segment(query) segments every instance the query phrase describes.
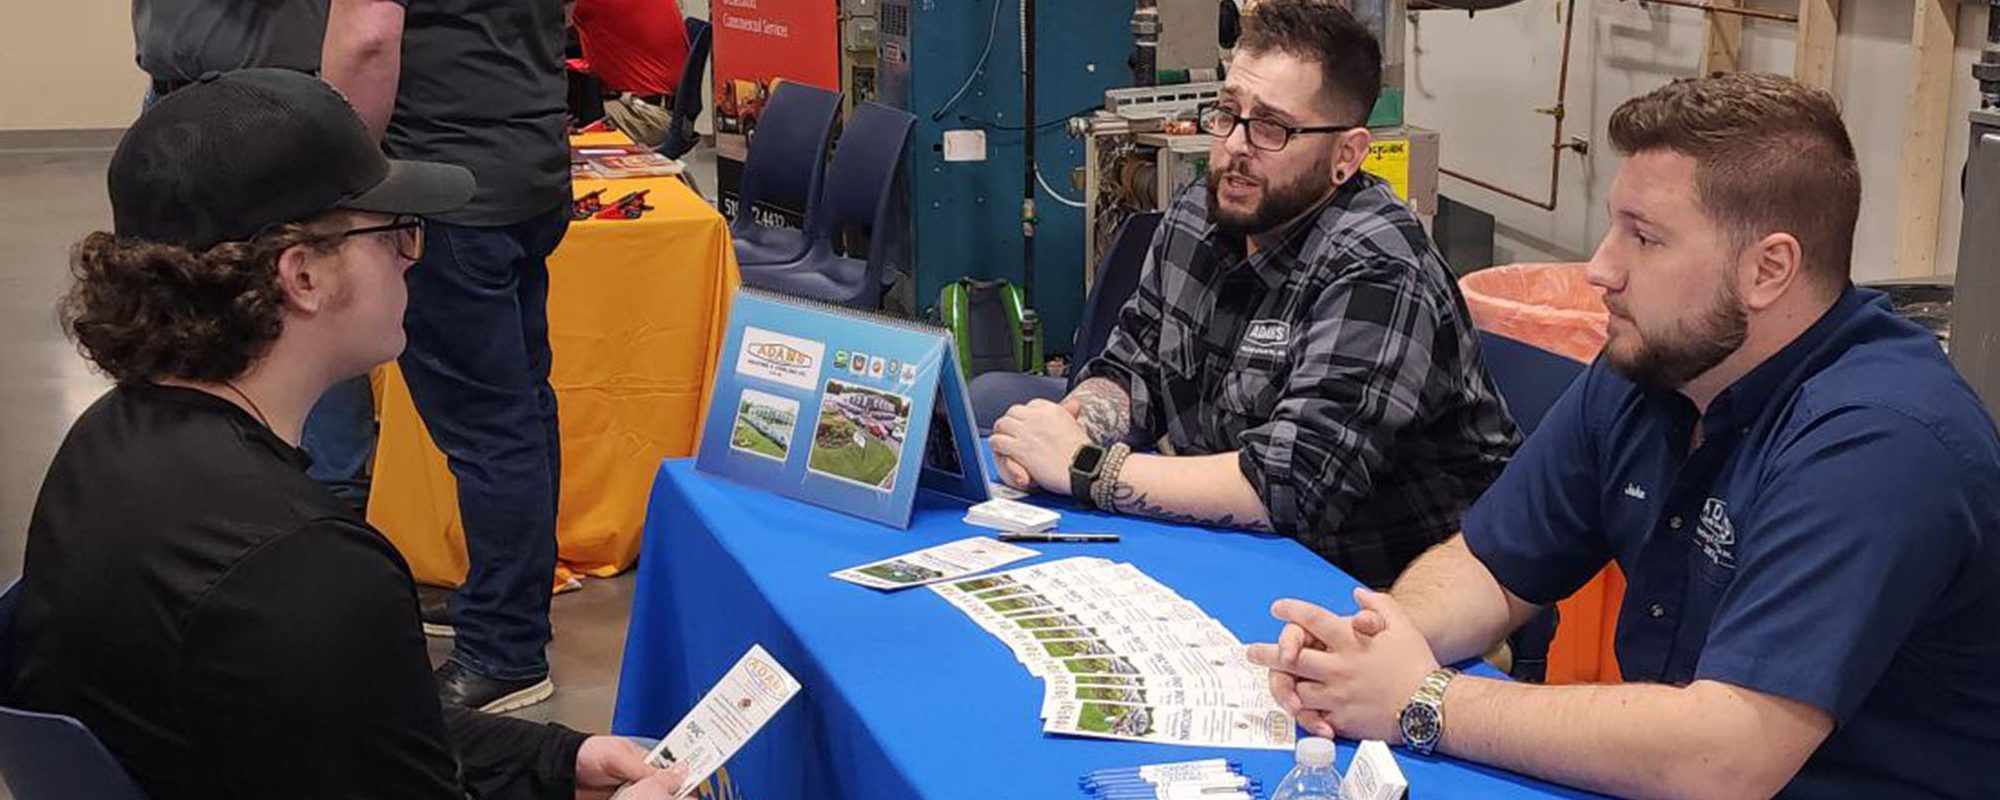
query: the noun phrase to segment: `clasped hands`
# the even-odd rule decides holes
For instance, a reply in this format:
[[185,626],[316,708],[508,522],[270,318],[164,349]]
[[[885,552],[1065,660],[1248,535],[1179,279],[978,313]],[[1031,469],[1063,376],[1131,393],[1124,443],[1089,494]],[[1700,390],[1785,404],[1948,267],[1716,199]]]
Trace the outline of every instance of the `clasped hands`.
[[1011,408],[993,427],[990,442],[1000,476],[1007,485],[1025,492],[1036,488],[1067,496],[1070,492],[1070,467],[1080,449],[1090,440],[1079,418],[1081,404],[1072,399],[1059,404],[1045,399],[1038,399]]
[[1248,649],[1249,660],[1270,670],[1270,688],[1275,699],[1303,727],[1317,736],[1383,740],[1393,745],[1402,743],[1398,716],[1427,675],[1439,666],[1425,637],[1390,595],[1357,587],[1353,596],[1362,609],[1347,618],[1313,604],[1291,598],[1275,602],[1270,612],[1285,625],[1276,644],[1252,644]]

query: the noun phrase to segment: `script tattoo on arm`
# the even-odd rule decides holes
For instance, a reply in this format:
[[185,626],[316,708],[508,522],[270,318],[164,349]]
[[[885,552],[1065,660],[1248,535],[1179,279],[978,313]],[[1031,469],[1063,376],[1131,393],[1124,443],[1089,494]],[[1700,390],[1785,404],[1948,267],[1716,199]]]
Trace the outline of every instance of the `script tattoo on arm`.
[[1078,418],[1091,441],[1101,447],[1107,447],[1120,442],[1128,442],[1131,432],[1131,402],[1129,394],[1112,380],[1102,377],[1085,380],[1068,397],[1079,405]]
[[1114,483],[1111,493],[1112,510],[1121,513],[1179,523],[1216,527],[1225,527],[1267,532],[1274,530],[1268,520],[1256,518],[1239,519],[1237,515],[1229,513],[1214,515],[1205,515],[1172,510],[1152,500],[1150,493],[1142,492],[1128,482],[1120,480]]

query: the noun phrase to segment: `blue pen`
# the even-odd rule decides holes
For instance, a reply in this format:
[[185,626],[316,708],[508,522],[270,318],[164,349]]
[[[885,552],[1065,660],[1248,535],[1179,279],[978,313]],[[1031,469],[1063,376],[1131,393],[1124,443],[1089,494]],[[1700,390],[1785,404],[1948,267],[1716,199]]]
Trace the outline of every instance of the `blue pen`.
[[1159,800],[1163,798],[1180,798],[1191,797],[1224,799],[1247,796],[1259,791],[1260,787],[1216,785],[1217,786],[1162,788],[1149,791],[1139,790],[1131,790],[1108,794],[1096,795],[1101,800]]
[[1161,781],[1157,783],[1142,781],[1117,781],[1097,783],[1085,788],[1094,791],[1133,789],[1150,790],[1171,786],[1190,785],[1242,785],[1260,783],[1257,779],[1238,773],[1216,773],[1216,774]]
[[1236,760],[1214,759],[1098,770],[1088,773],[1079,782],[1098,781],[1122,778],[1145,780],[1143,771],[1155,774],[1166,773],[1171,777],[1183,773],[1200,774],[1240,771],[1241,765]]
[[1214,791],[1218,793],[1227,793],[1239,790],[1255,791],[1262,788],[1260,782],[1240,775],[1231,775],[1211,778],[1156,784],[1124,784],[1113,786],[1101,786],[1090,790],[1102,798],[1144,798],[1148,800],[1167,793]]
[[1082,788],[1092,791],[1135,788],[1149,791],[1160,787],[1185,783],[1257,783],[1258,781],[1238,773],[1216,773],[1214,774],[1156,783],[1137,779],[1129,780],[1117,780],[1094,783]]
[[1154,780],[1137,777],[1122,777],[1087,781],[1082,785],[1085,789],[1128,786],[1151,787],[1181,782],[1195,782],[1231,778],[1246,778],[1241,773],[1232,771],[1216,771],[1216,772],[1191,775],[1183,775]]

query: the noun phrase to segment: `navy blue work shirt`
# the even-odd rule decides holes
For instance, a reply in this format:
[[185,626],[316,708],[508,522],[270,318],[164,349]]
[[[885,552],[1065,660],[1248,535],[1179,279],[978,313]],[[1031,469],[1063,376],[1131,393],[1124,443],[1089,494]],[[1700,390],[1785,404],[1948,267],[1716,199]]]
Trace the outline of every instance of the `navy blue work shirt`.
[[1641,388],[1597,361],[1561,398],[1504,473],[1462,520],[1466,544],[1509,592],[1543,605],[1568,597],[1614,558],[1629,580],[1615,640],[1624,678],[1677,685],[1708,679],[1809,704],[1830,713],[1836,726],[1780,797],[2000,797],[2000,438],[1976,396],[1953,369],[1929,332],[1892,314],[1880,293],[1851,288],[1800,337],[1718,396],[1704,415],[1679,393]]

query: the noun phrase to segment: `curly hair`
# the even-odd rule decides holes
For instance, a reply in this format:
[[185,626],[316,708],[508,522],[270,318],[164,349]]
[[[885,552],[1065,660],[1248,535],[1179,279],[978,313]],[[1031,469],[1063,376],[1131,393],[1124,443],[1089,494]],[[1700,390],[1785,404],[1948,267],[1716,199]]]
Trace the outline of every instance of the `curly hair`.
[[329,252],[339,244],[339,234],[313,222],[287,224],[245,242],[225,242],[198,253],[180,246],[120,238],[102,231],[89,234],[72,249],[73,284],[57,306],[63,327],[86,358],[121,383],[173,379],[202,382],[226,381],[240,376],[271,347],[281,333],[284,296],[278,281],[277,260],[290,247],[304,245],[318,252]]

